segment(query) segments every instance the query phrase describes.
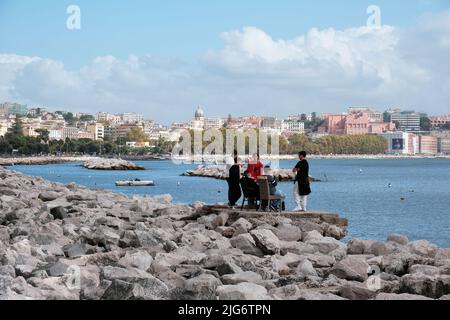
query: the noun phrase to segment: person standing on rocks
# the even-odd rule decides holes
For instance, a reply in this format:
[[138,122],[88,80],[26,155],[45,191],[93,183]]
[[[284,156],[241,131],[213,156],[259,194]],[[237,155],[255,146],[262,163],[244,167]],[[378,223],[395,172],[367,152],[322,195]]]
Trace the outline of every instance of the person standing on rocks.
[[238,153],[237,150],[234,150],[233,155],[226,158],[226,171],[228,187],[228,199],[229,203],[228,203],[230,207],[234,207],[239,199],[241,198],[241,191],[240,182],[241,178],[240,161],[238,157]]
[[307,212],[307,203],[308,197],[311,193],[310,183],[309,176],[309,164],[307,160],[306,161],[307,154],[304,150],[299,153],[299,161],[293,170],[294,173],[296,173],[294,189],[294,198],[296,206],[293,212]]

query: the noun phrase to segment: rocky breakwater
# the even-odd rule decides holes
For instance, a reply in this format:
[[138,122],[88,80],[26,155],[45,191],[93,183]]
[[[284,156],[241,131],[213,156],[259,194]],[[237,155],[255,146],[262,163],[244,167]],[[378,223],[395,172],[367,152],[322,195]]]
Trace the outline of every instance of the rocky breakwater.
[[345,244],[336,239],[345,235],[345,220],[335,215],[308,214],[304,216],[291,214],[274,215],[232,211],[200,204],[186,205],[173,205],[170,196],[150,197],[132,197],[101,190],[91,190],[72,184],[62,185],[0,169],[0,299],[82,299],[86,300],[149,299],[303,299],[448,299],[450,291],[450,250],[439,248],[425,241],[410,241],[402,235],[391,235],[386,242],[355,240]]
[[66,157],[48,156],[38,157],[16,157],[0,158],[0,166],[28,165],[38,165],[57,164],[71,162],[83,162],[92,158],[84,156],[80,157]]
[[128,161],[120,159],[95,158],[87,160],[83,163],[83,167],[92,170],[145,170],[144,166],[140,166]]
[[[226,179],[226,167],[222,165],[212,165],[208,166],[204,165],[200,165],[194,170],[189,170],[182,174],[184,176],[199,177],[204,177],[217,179],[224,180]],[[295,174],[292,171],[292,169],[273,169],[272,174],[280,181],[291,181],[295,178]],[[313,177],[309,177],[311,181],[320,181]]]

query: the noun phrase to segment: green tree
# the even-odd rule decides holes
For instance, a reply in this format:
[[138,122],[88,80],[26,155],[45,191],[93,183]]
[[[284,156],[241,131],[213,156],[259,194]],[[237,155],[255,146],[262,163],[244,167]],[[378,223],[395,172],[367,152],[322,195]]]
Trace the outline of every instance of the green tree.
[[142,128],[133,128],[128,132],[127,136],[127,140],[129,141],[138,142],[144,142],[149,141],[149,138],[147,134],[145,134]]
[[36,129],[35,132],[39,134],[39,138],[41,142],[47,143],[49,140],[49,136],[50,132],[48,130],[44,129]]
[[69,112],[64,114],[63,115],[64,119],[67,123],[71,125],[75,123],[77,119],[76,118],[73,114],[74,113]]
[[431,122],[428,116],[422,115],[420,119],[420,127],[421,131],[430,131],[431,129]]
[[95,117],[92,115],[84,115],[80,116],[79,120],[83,122],[88,122],[95,121]]

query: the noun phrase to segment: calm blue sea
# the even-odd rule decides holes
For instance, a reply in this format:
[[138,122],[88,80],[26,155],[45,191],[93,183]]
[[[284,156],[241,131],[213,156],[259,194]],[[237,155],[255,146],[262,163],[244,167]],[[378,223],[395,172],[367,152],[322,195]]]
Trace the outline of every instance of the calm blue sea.
[[[381,160],[310,160],[311,174],[326,181],[312,184],[313,193],[310,198],[309,209],[336,212],[349,219],[349,238],[374,239],[385,240],[390,233],[404,233],[412,240],[426,239],[441,246],[450,247],[450,159],[385,159]],[[197,165],[175,165],[170,161],[136,162],[149,170],[136,172],[124,171],[92,171],[82,168],[78,163],[38,166],[16,166],[11,169],[25,174],[39,176],[52,181],[64,183],[74,182],[88,187],[108,189],[127,194],[172,194],[175,203],[191,203],[199,200],[208,203],[227,202],[227,191],[226,182],[207,178],[181,177],[182,173],[189,169],[194,169]],[[156,186],[139,188],[115,187],[114,181],[128,178],[150,179],[156,181]],[[282,183],[280,187],[287,195],[288,209],[293,208],[292,182]],[[294,167],[295,161],[281,161],[281,167],[289,168]]]

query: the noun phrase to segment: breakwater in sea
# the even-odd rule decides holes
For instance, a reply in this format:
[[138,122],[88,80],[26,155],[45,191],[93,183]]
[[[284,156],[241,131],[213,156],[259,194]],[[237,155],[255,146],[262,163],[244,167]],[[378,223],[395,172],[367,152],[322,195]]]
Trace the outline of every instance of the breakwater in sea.
[[168,195],[155,197],[127,196],[102,190],[93,190],[72,184],[60,184],[0,169],[0,299],[7,299],[244,299],[447,299],[450,292],[450,250],[438,247],[426,241],[410,241],[403,235],[390,235],[385,241],[353,240],[346,244],[339,241],[347,232],[347,221],[337,215],[317,212],[304,215],[289,214],[277,215],[227,209],[219,206],[207,206],[201,203],[186,205],[174,205]]

